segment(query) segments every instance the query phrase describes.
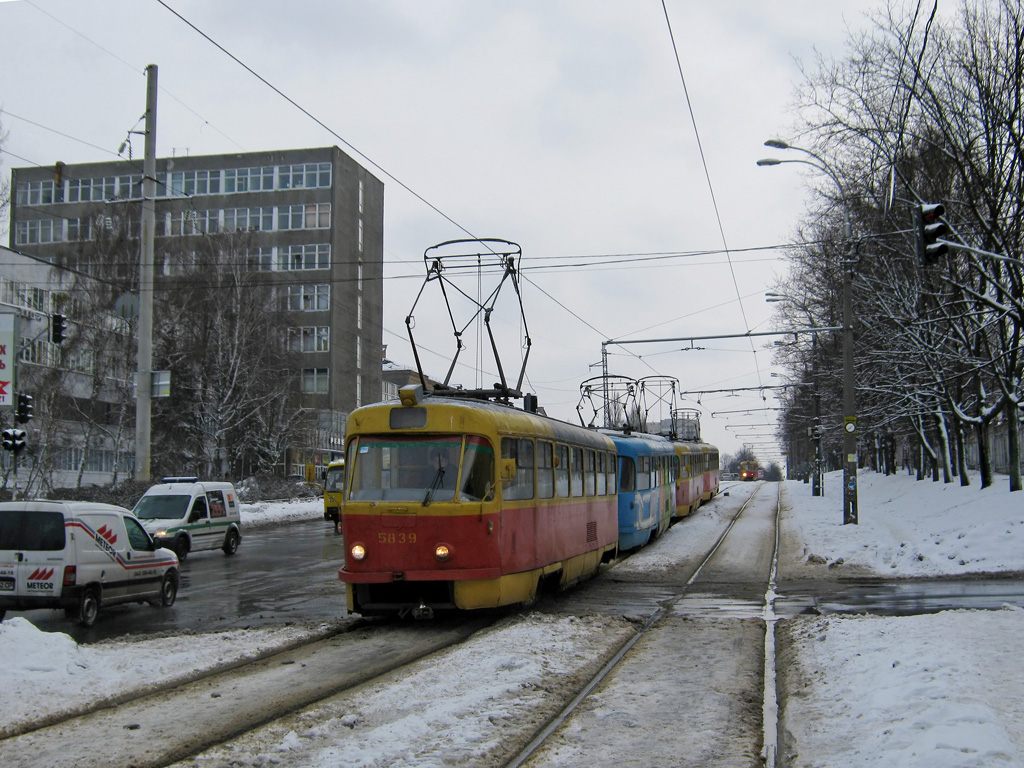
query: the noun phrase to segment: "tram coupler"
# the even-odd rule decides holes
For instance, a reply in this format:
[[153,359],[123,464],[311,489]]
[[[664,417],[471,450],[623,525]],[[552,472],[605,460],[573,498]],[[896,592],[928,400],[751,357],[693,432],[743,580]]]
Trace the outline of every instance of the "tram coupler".
[[434,613],[433,609],[422,601],[419,605],[411,610],[412,617],[417,620],[428,620],[433,619]]

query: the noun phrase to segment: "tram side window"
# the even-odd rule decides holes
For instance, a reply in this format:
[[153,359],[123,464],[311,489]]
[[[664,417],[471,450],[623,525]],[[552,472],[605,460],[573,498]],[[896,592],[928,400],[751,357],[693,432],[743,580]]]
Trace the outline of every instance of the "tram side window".
[[556,447],[555,465],[556,495],[561,498],[565,498],[569,497],[569,472],[570,468],[569,459],[569,446],[558,444]]
[[637,462],[638,464],[636,472],[636,490],[641,491],[651,489],[651,457],[647,456],[639,456]]
[[574,446],[571,450],[571,466],[572,470],[571,475],[570,489],[572,497],[578,497],[583,496],[584,492],[583,450]]
[[503,490],[503,498],[507,500],[514,500],[531,499],[534,495],[534,453],[532,440],[511,438],[503,438],[501,442],[502,459],[513,459],[516,463],[516,473],[513,479],[504,483]]
[[537,494],[539,498],[552,498],[555,494],[553,443],[540,441],[537,445],[536,461],[537,465]]
[[594,450],[584,450],[584,456],[585,488],[585,495],[592,496],[596,494],[596,458]]
[[603,452],[596,453],[596,494],[602,496],[607,494],[607,464],[608,456]]
[[459,486],[460,490],[460,499],[468,501],[474,501],[487,500],[493,498],[494,478],[494,450],[486,439],[471,436],[467,437],[462,469],[462,478]]
[[607,493],[615,495],[617,492],[616,473],[617,469],[617,458],[615,454],[607,454]]
[[632,457],[622,456],[621,461],[619,490],[623,492],[631,492],[636,490],[636,468],[635,463]]

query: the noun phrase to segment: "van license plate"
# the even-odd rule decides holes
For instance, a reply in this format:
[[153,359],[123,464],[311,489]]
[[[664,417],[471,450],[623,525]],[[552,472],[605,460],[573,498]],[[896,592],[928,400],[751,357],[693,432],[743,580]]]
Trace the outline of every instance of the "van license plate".
[[11,592],[15,591],[15,580],[12,578],[0,578],[0,592]]

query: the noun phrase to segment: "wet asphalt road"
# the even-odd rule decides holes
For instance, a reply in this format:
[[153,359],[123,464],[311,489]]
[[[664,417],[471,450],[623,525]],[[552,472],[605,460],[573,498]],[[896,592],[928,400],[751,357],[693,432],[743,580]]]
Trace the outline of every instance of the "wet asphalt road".
[[[342,537],[334,533],[332,525],[316,519],[246,531],[237,554],[229,558],[219,550],[191,554],[181,566],[181,585],[175,605],[167,609],[135,604],[103,609],[94,627],[86,629],[65,618],[62,611],[7,612],[8,617],[25,616],[42,630],[67,633],[82,644],[121,636],[279,626],[290,623],[333,622],[347,616],[344,586],[336,577],[343,558]],[[810,613],[869,613],[879,615],[908,615],[960,608],[998,609],[1007,604],[1024,608],[1024,578],[1001,576],[997,578],[955,578],[889,581],[870,579],[779,582],[774,612],[782,617]],[[559,596],[547,609],[562,612],[604,612],[617,615],[650,613],[658,602],[677,594],[681,583],[622,583],[607,574]],[[748,576],[728,577],[711,574],[686,592],[675,612],[696,617],[758,617],[763,609],[764,581]],[[764,527],[765,538],[771,535],[770,527]],[[727,560],[746,562],[747,556]]]
[[332,524],[316,519],[269,528],[243,530],[243,538],[236,555],[228,557],[218,550],[191,553],[180,566],[181,582],[176,603],[169,608],[155,608],[145,604],[133,604],[103,608],[93,628],[85,628],[65,618],[63,610],[9,611],[6,617],[25,616],[41,630],[67,633],[82,644],[130,634],[193,631],[211,632],[248,627],[279,626],[286,623],[334,621],[347,615],[344,585],[336,576],[343,559],[342,536],[335,534]]

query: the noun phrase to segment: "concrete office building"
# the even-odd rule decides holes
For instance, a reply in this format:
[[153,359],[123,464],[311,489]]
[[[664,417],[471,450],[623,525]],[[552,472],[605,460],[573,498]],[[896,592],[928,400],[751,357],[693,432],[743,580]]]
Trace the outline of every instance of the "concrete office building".
[[[218,155],[165,157],[157,159],[156,248],[157,292],[188,273],[212,267],[195,256],[203,235],[230,236],[249,268],[274,285],[289,319],[288,340],[301,362],[300,405],[314,415],[317,437],[284,457],[284,472],[293,473],[306,463],[323,464],[332,455],[341,453],[347,413],[362,404],[379,400],[381,392],[383,218],[383,183],[336,147]],[[96,245],[109,233],[120,231],[127,241],[138,241],[142,172],[141,160],[12,169],[10,248],[96,276]],[[68,314],[71,324],[83,320]]]

